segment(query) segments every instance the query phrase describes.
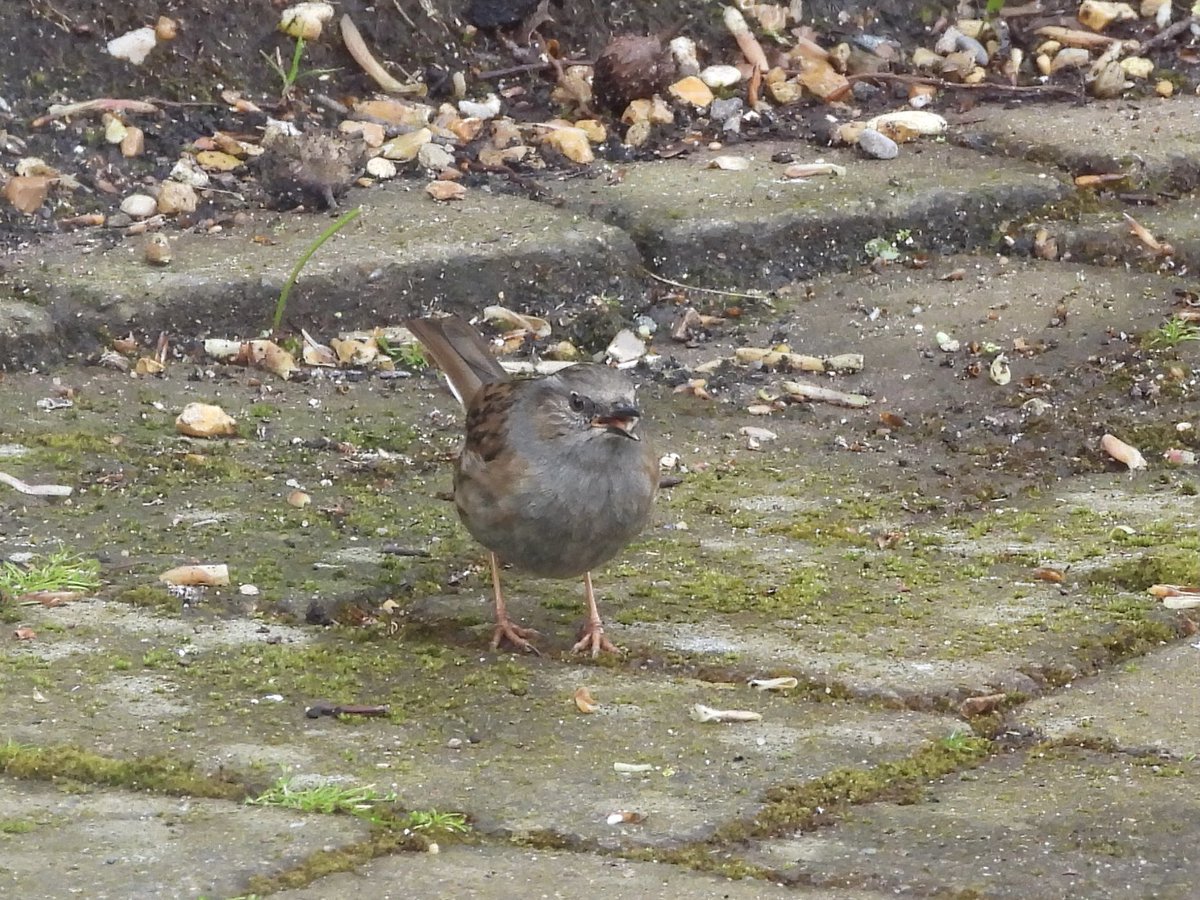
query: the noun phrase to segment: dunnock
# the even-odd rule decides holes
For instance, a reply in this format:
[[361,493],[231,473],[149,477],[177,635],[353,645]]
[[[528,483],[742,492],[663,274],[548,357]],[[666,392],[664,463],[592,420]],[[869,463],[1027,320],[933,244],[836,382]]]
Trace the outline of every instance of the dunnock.
[[454,497],[459,516],[472,536],[490,551],[496,622],[491,644],[496,649],[503,640],[522,650],[537,652],[529,640],[538,633],[518,626],[508,617],[500,586],[500,562],[537,575],[561,579],[583,576],[588,615],[574,651],[616,652],[617,648],[606,638],[593,593],[591,570],[615,556],[647,524],[658,483],[657,456],[634,431],[641,414],[635,404],[635,387],[623,373],[605,366],[581,363],[539,378],[511,380],[476,331],[459,317],[413,319],[406,323],[450,382],[451,389],[466,411],[465,442],[455,468]]

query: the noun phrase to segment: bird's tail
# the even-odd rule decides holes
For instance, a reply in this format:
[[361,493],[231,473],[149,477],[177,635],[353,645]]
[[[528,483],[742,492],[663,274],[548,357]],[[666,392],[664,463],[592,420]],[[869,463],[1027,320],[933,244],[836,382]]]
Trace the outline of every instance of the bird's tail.
[[408,320],[405,324],[427,351],[433,361],[444,373],[455,396],[465,408],[476,392],[485,384],[508,380],[508,376],[477,331],[463,319],[454,315],[438,318],[424,318]]

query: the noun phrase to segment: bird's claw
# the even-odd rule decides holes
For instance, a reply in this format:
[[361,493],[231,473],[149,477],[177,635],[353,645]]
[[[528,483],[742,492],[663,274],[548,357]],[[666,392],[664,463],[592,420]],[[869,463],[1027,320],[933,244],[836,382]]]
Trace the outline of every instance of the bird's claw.
[[579,641],[573,646],[572,650],[579,653],[590,652],[590,657],[595,658],[602,652],[618,654],[623,652],[607,638],[601,623],[587,623],[581,628]]
[[497,622],[494,628],[490,646],[494,650],[498,650],[502,643],[506,642],[517,650],[540,656],[540,651],[527,639],[541,636],[535,629],[522,628],[506,618]]

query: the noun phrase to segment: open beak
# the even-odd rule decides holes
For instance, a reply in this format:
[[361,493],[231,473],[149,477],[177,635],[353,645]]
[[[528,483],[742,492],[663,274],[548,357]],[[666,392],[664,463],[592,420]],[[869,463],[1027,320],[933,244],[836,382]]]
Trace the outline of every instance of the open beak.
[[634,440],[640,440],[639,436],[633,432],[641,412],[633,406],[622,405],[615,407],[607,414],[594,417],[591,421],[591,426],[595,428],[603,428],[608,432]]

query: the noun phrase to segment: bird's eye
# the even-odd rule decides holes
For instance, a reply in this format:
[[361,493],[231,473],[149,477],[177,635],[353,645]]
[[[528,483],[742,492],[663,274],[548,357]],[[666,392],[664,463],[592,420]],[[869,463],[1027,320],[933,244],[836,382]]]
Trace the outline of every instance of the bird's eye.
[[574,411],[581,412],[585,409],[586,401],[578,393],[572,392],[569,399],[570,408]]

